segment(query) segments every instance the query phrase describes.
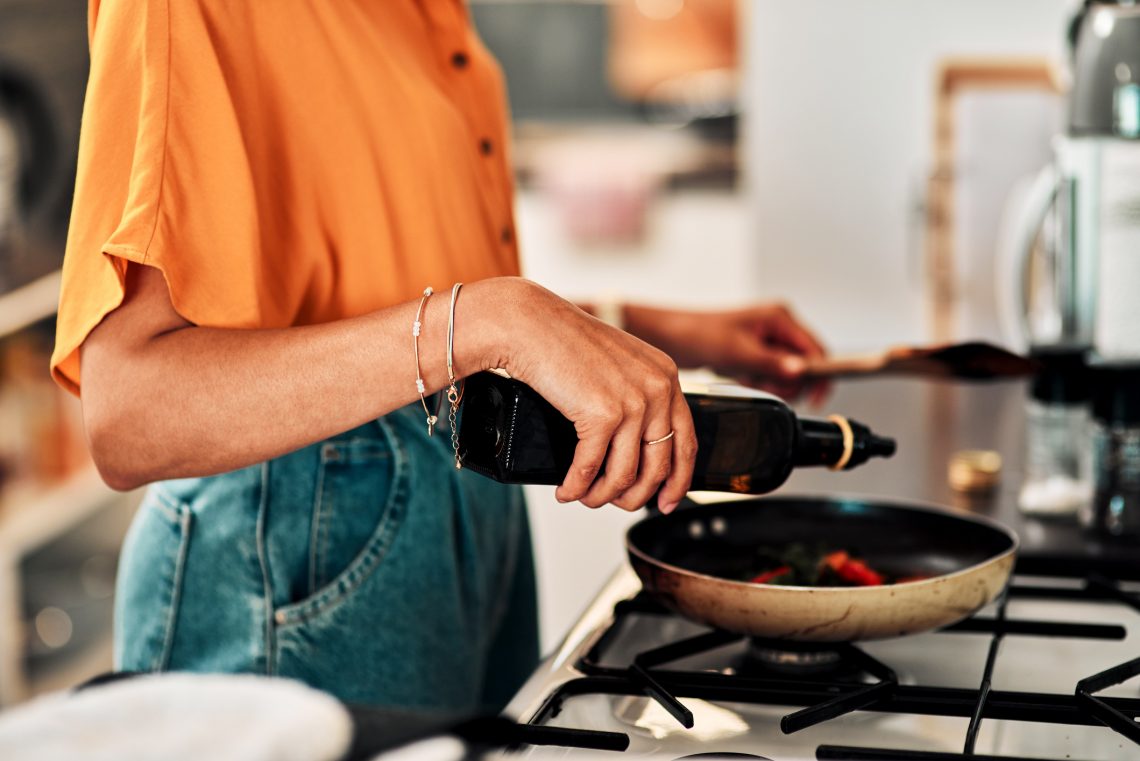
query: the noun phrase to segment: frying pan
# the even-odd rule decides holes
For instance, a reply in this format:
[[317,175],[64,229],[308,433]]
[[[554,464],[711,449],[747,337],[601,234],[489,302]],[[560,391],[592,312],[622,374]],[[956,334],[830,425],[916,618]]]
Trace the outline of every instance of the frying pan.
[[[896,637],[947,626],[968,617],[999,596],[1012,570],[1019,541],[1014,533],[993,521],[929,506],[847,498],[793,497],[753,499],[696,506],[642,520],[627,531],[627,549],[631,564],[649,594],[687,618],[727,631],[768,638],[810,642],[844,642]],[[871,587],[798,587],[754,584],[739,580],[756,574],[755,551],[761,546],[780,547],[795,542],[849,552],[889,576],[931,575],[922,581]]]

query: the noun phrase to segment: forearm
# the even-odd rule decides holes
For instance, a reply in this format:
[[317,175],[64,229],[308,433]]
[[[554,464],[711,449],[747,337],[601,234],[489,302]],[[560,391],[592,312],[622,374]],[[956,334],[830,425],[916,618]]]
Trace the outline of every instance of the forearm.
[[[419,300],[355,318],[319,325],[271,330],[233,330],[191,326],[163,333],[113,353],[85,351],[82,364],[84,397],[100,400],[87,417],[89,439],[103,475],[115,487],[128,488],[157,479],[215,474],[260,462],[349,429],[417,400],[411,329]],[[501,284],[490,281],[464,286],[457,305],[455,339],[457,375],[465,375],[483,368],[494,355],[497,327],[487,303]],[[420,338],[421,366],[428,394],[446,386],[446,339],[449,293],[439,293],[428,299]]]

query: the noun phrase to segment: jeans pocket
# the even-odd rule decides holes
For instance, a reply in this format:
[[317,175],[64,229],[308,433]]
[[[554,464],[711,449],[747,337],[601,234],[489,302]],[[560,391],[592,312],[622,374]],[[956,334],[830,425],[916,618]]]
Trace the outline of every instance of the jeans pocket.
[[364,582],[381,562],[395,539],[407,502],[406,456],[398,438],[385,421],[379,421],[380,437],[355,435],[342,439],[333,439],[322,444],[315,488],[309,547],[308,596],[277,609],[274,617],[279,626],[307,620],[339,603]]
[[114,664],[119,670],[158,671],[166,668],[170,659],[192,526],[192,513],[189,506],[164,492],[159,484],[150,487],[139,508],[124,542],[117,579],[115,606]]

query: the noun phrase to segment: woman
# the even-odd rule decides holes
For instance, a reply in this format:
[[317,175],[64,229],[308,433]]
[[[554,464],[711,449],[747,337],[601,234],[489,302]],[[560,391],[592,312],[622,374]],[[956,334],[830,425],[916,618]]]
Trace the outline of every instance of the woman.
[[[532,385],[575,422],[581,440],[558,500],[637,509],[659,489],[662,509],[671,509],[687,491],[696,441],[677,383],[677,365],[711,365],[737,375],[769,375],[793,383],[805,356],[822,352],[815,340],[780,307],[707,315],[627,307],[624,333],[517,275],[506,115],[500,77],[457,0],[410,0],[262,3],[221,0],[91,0],[90,21],[92,61],[53,367],[57,380],[81,396],[91,451],[107,483],[121,490],[152,483],[124,546],[117,601],[116,665],[121,669],[249,672],[296,677],[349,701],[451,710],[500,707],[536,662],[534,584],[525,511],[519,491],[455,469],[447,430],[429,436],[416,380],[428,395],[448,385],[446,342],[452,282],[466,282],[454,304],[454,368],[457,378],[496,365]],[[410,330],[422,302],[418,369]]]

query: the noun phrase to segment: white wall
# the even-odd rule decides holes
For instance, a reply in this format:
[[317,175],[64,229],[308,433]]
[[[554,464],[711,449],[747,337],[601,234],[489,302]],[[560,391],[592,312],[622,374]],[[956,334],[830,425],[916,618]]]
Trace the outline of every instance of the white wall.
[[[937,60],[946,55],[1061,55],[1069,0],[744,0],[748,9],[745,88],[747,173],[760,274],[755,293],[781,295],[817,317],[818,328],[834,347],[861,349],[896,342],[921,341],[925,336],[921,266],[921,221],[913,211],[931,164],[932,86]],[[1043,135],[1037,131],[1032,155],[1039,155]]]
[[758,272],[757,263],[748,256],[750,228],[747,203],[740,193],[724,191],[661,192],[650,205],[645,239],[633,245],[582,246],[565,236],[557,208],[545,194],[525,190],[517,196],[516,213],[524,274],[570,299],[593,300],[607,294],[651,303],[708,308],[744,303],[755,297],[754,284]]

